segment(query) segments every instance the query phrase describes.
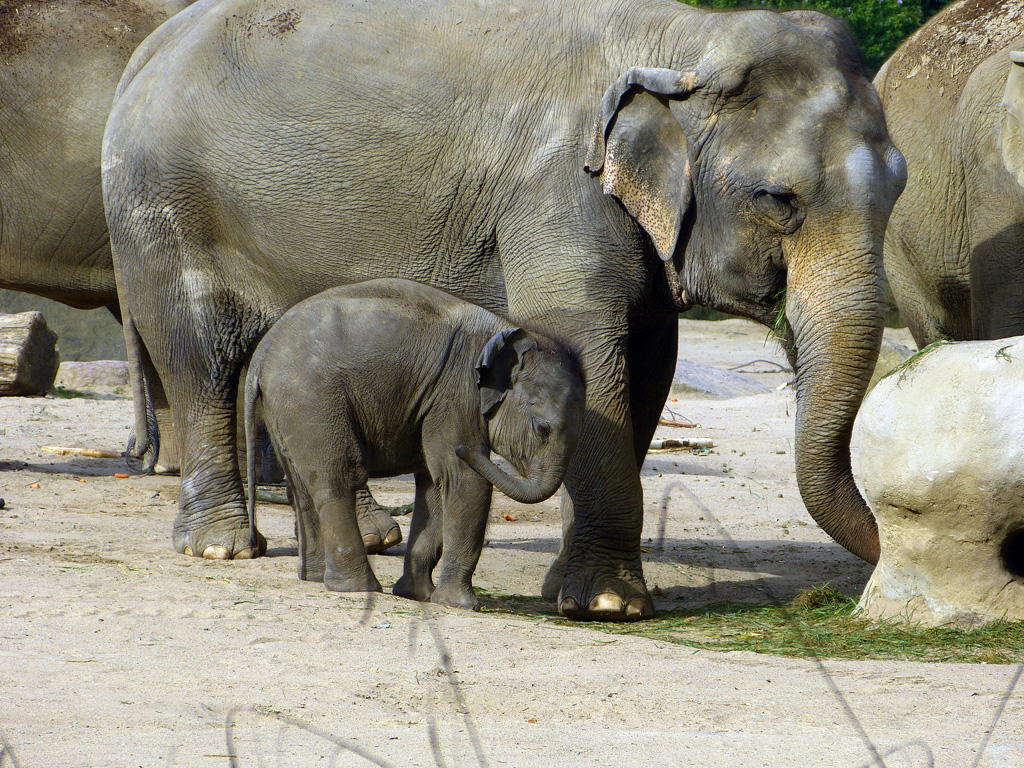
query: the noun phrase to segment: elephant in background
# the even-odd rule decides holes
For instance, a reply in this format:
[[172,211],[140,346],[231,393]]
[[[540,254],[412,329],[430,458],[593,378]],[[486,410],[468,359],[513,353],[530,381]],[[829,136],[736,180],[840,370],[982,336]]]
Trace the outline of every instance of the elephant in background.
[[0,10],[0,274],[0,287],[33,293],[82,309],[109,307],[117,314],[118,297],[102,199],[100,158],[103,132],[119,79],[133,51],[159,24],[189,5],[189,0],[143,0],[104,3],[82,0],[47,3],[34,0],[5,0]]
[[882,238],[889,213],[905,182],[905,164],[887,134],[879,101],[844,25],[819,13],[708,12],[668,0],[524,0],[518,3],[386,0],[328,4],[308,0],[202,0],[153,33],[134,55],[120,84],[103,143],[104,194],[122,302],[162,379],[183,435],[182,489],[172,542],[179,552],[236,556],[257,555],[264,544],[249,530],[235,450],[235,400],[241,370],[264,332],[293,304],[330,286],[389,275],[431,284],[571,343],[579,350],[588,385],[581,441],[564,478],[564,543],[541,592],[573,618],[637,619],[654,614],[639,556],[644,507],[639,472],[672,381],[679,309],[693,302],[772,324],[784,308],[797,391],[796,473],[803,498],[814,519],[839,543],[869,561],[878,558],[878,531],[850,471],[849,436],[880,345],[883,315]]
[[[134,50],[160,24],[191,4],[192,0],[143,0],[103,2],[72,0],[50,3],[33,0],[5,0],[0,7],[0,288],[32,293],[81,309],[109,308],[116,318],[121,314],[103,204],[101,180],[101,150],[103,133],[119,80]],[[368,549],[375,552],[400,542],[400,529],[364,489],[360,494],[360,515]],[[147,383],[162,436],[159,464],[166,471],[177,472],[179,461],[173,425],[157,374],[150,368]]]
[[[249,485],[255,486],[254,412],[260,401],[269,436],[286,466],[297,522],[300,578],[322,582],[334,591],[381,591],[367,558],[356,517],[356,493],[369,479],[415,472],[416,496],[403,576],[395,586],[395,594],[465,608],[479,608],[470,582],[482,550],[493,486],[520,503],[536,503],[550,497],[559,487],[581,430],[585,387],[579,360],[565,346],[434,288],[405,280],[381,279],[326,290],[292,307],[265,335],[251,358],[244,391]],[[507,459],[523,477],[510,476],[489,459],[492,450]],[[252,493],[248,505],[250,528],[255,536],[255,507]],[[431,576],[440,559],[440,578],[436,590]]]
[[939,339],[962,340],[1000,338],[1024,333],[1024,29],[1024,5],[1016,0],[959,0],[935,16],[898,48],[874,79],[884,105],[890,134],[906,158],[909,175],[906,190],[895,205],[886,233],[884,251],[885,270],[895,301],[920,348]]
[[[103,205],[100,162],[103,132],[119,79],[133,51],[157,26],[190,4],[191,0],[142,0],[98,3],[91,0],[64,0],[58,4],[28,0],[5,0],[0,8],[0,287],[39,295],[79,309],[107,308],[119,319],[118,295]],[[169,414],[161,397],[164,432],[171,434]],[[165,451],[163,462],[176,466],[178,458]]]

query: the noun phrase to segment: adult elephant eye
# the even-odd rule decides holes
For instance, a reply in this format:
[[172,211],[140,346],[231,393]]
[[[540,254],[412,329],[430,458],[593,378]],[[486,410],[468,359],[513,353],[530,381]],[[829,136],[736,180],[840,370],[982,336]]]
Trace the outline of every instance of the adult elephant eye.
[[753,203],[755,210],[768,220],[770,224],[783,233],[790,234],[796,231],[802,223],[804,216],[803,211],[798,205],[794,194],[786,191],[766,190],[760,190],[753,196]]

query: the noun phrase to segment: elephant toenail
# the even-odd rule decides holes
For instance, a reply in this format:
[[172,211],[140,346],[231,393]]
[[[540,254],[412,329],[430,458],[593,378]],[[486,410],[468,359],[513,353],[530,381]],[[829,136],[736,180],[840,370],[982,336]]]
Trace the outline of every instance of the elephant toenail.
[[377,534],[373,533],[369,534],[365,534],[362,538],[364,546],[367,551],[372,553],[378,551],[381,544],[381,539]]
[[385,537],[383,544],[383,548],[389,548],[401,542],[403,537],[400,528],[396,527],[389,531]]
[[588,606],[588,612],[596,617],[603,618],[607,617],[609,618],[622,616],[624,611],[624,603],[621,597],[612,593],[602,593],[593,598]]
[[231,554],[227,547],[220,545],[212,545],[203,550],[203,557],[206,559],[216,559],[221,560],[230,559]]
[[559,612],[564,616],[571,619],[579,618],[580,611],[578,602],[573,597],[567,597],[559,602]]
[[237,560],[252,559],[256,557],[256,552],[255,548],[250,547],[239,551],[240,552],[235,553],[233,559]]
[[626,607],[626,618],[629,620],[638,620],[652,618],[654,615],[654,608],[651,601],[640,597],[631,599]]
[[183,550],[183,554],[187,556],[193,556],[193,551],[191,547],[186,545]]

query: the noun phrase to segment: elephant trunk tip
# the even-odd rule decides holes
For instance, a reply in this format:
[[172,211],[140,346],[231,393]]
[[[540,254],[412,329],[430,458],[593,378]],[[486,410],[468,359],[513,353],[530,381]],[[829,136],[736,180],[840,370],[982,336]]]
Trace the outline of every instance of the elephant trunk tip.
[[562,482],[562,472],[559,468],[549,468],[531,474],[530,479],[513,477],[493,463],[487,455],[480,451],[464,445],[458,445],[455,450],[457,456],[496,488],[510,498],[521,503],[532,504],[542,501],[553,495]]

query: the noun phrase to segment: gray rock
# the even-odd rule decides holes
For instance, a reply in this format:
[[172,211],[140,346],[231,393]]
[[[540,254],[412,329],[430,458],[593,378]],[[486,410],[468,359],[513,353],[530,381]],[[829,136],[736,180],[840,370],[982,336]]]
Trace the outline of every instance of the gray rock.
[[881,556],[860,600],[861,613],[878,618],[891,618],[929,625],[948,623],[971,626],[1002,618],[1024,619],[1024,414],[1024,336],[1007,339],[942,345],[917,356],[903,368],[880,381],[864,402],[856,426],[861,469],[867,496],[879,526]]
[[89,362],[67,362],[61,363],[57,373],[55,385],[60,388],[100,395],[114,395],[130,397],[129,377],[127,363],[117,360],[102,360]]
[[671,390],[674,396],[686,396],[701,395],[712,398],[723,399],[771,392],[772,388],[748,376],[721,368],[694,362],[683,358],[678,358]]

